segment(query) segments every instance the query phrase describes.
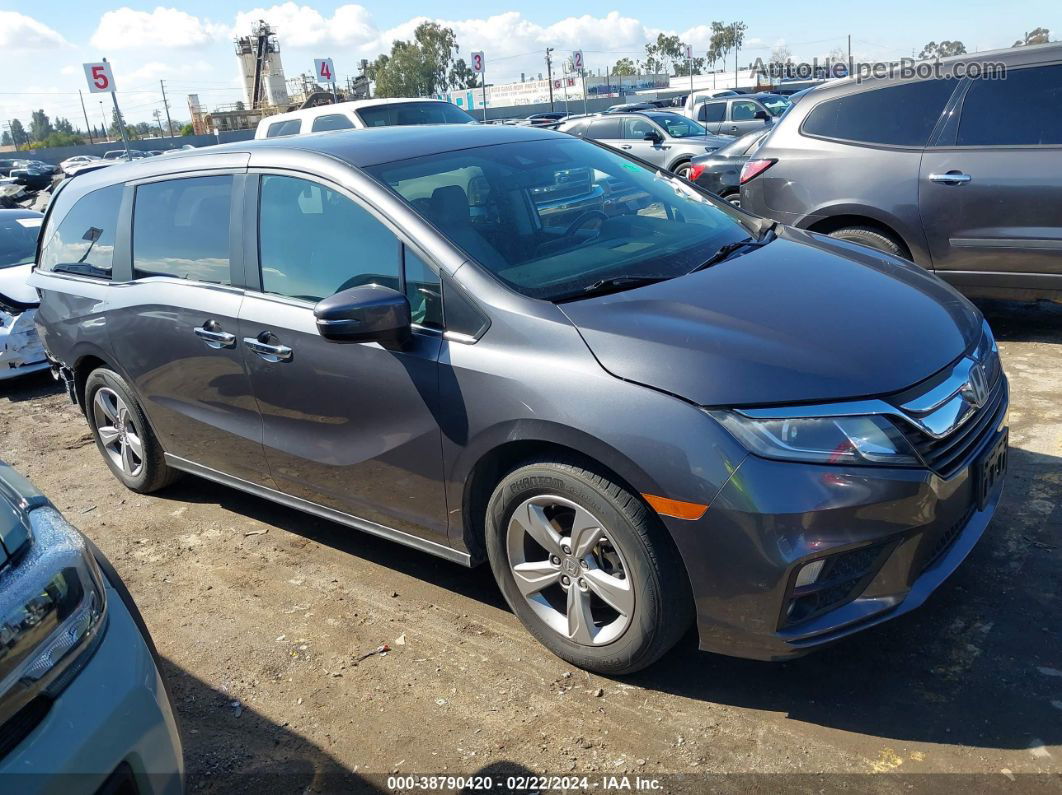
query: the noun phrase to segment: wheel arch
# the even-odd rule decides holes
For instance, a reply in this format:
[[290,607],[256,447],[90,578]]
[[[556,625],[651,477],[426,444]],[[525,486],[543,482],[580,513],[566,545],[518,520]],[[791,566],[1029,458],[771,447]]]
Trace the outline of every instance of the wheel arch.
[[815,209],[794,225],[818,233],[827,234],[847,226],[863,226],[874,229],[897,240],[905,250],[907,258],[925,267],[930,267],[928,246],[920,226],[916,228],[904,223],[902,219],[874,208],[861,206],[837,205]]

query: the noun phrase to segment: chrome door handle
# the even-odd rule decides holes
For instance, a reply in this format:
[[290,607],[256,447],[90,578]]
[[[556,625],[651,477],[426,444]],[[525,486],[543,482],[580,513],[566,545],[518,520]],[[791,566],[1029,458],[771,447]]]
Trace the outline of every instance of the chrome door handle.
[[246,336],[243,340],[244,344],[263,359],[270,362],[291,361],[293,353],[292,348],[282,345],[273,345],[265,343],[256,338]]
[[627,150],[631,149],[633,147],[630,145],[621,145],[621,148]]
[[929,181],[945,184],[962,184],[972,182],[972,176],[962,172],[953,170],[942,174],[938,174],[932,173],[928,175]]
[[236,336],[230,333],[217,331],[203,327],[195,327],[193,330],[195,334],[204,340],[209,347],[216,349],[234,347],[236,342]]

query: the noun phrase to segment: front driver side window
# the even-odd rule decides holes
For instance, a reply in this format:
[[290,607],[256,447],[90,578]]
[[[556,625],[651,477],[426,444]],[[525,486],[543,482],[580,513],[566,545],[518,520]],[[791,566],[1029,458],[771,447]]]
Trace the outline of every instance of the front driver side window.
[[656,132],[654,127],[647,119],[636,117],[627,117],[623,119],[624,137],[628,140],[644,140],[647,133]]
[[731,105],[731,121],[746,121],[755,119],[755,114],[760,108],[756,103],[745,101],[733,102]]
[[374,284],[400,289],[400,249],[396,236],[369,212],[342,194],[311,181],[286,176],[262,175],[260,194],[259,245],[263,292],[314,302],[351,287]]

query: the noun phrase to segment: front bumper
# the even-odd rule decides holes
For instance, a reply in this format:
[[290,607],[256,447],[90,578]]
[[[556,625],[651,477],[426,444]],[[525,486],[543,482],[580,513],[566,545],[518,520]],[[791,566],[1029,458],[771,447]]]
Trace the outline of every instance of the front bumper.
[[0,310],[0,380],[12,378],[49,368],[46,354],[35,327],[36,308],[32,308],[14,315]]
[[[917,608],[959,566],[984,532],[998,504],[1003,484],[998,482],[983,508],[978,510],[973,463],[998,442],[1006,427],[1002,424],[982,439],[967,465],[948,479],[924,469],[830,466],[773,461],[749,455],[736,470],[699,522],[667,521],[687,567],[695,599],[701,649],[746,658],[772,660],[791,658]],[[793,620],[790,611],[796,574],[806,561],[866,549],[866,575],[839,601],[800,620]]]
[[183,792],[183,762],[181,746],[171,706],[150,649],[117,590],[107,582],[108,616],[106,633],[92,657],[59,696],[39,724],[0,763],[0,779],[13,785],[11,789],[26,795],[64,795],[71,792],[95,792],[113,772],[128,765],[138,792],[156,795],[178,795]]

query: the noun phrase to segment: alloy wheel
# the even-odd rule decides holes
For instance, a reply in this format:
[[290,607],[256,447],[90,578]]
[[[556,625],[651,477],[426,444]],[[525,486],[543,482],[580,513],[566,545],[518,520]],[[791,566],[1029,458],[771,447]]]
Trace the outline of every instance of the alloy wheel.
[[143,468],[143,445],[140,433],[133,420],[133,416],[124,400],[113,390],[107,387],[101,387],[96,393],[93,400],[93,420],[102,446],[113,464],[129,477],[137,477]]
[[509,520],[506,541],[509,563],[516,586],[536,615],[551,629],[571,641],[586,646],[605,646],[620,637],[630,624],[634,613],[636,596],[629,568],[618,546],[611,540],[607,528],[585,508],[560,496],[539,495],[520,502]]

